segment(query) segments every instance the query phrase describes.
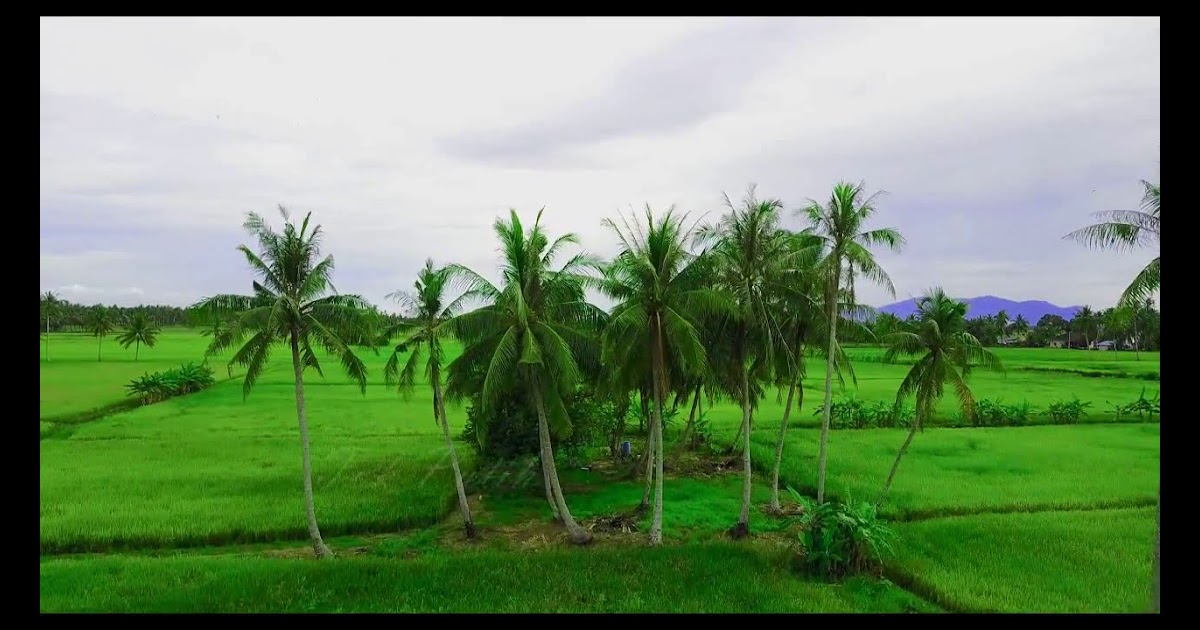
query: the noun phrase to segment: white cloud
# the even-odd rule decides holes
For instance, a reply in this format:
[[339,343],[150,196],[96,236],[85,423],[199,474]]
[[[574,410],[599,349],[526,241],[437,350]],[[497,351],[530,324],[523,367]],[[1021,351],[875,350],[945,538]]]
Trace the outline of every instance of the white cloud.
[[[1067,303],[1109,303],[1149,256],[1090,252],[1059,238],[1098,210],[1137,205],[1140,178],[1158,178],[1160,37],[1157,19],[1008,18],[780,19],[214,19],[41,19],[41,137],[42,285],[143,288],[145,300],[184,303],[214,291],[244,290],[248,277],[234,250],[245,211],[269,212],[280,202],[325,224],[328,250],[338,259],[337,286],[375,299],[409,284],[423,259],[455,260],[490,272],[495,260],[491,220],[513,206],[530,219],[544,205],[551,230],[580,232],[588,249],[609,254],[614,246],[599,219],[645,202],[716,215],[722,189],[736,195],[751,181],[794,208],[846,177],[889,192],[880,202],[879,224],[899,226],[910,240],[903,255],[882,255],[902,295],[939,283],[956,293],[986,293]],[[96,252],[119,248],[129,259],[100,261]],[[888,297],[866,286],[863,299],[880,304]]]

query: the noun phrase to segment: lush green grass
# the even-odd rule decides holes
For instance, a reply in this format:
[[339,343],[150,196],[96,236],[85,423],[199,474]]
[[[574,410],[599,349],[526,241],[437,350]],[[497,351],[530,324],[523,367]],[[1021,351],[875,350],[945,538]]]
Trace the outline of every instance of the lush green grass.
[[[893,516],[912,517],[920,515],[1147,504],[1153,502],[1159,486],[1159,426],[1154,424],[1096,425],[979,429],[929,429],[917,435],[901,465],[882,513]],[[828,491],[836,496],[875,501],[905,435],[905,430],[833,431],[829,440]],[[818,448],[817,431],[789,431],[782,476],[799,488],[815,491]],[[761,429],[754,432],[752,458],[765,466],[773,461],[775,432]]]
[[930,608],[896,587],[863,580],[836,586],[799,581],[779,561],[730,543],[652,549],[569,549],[520,554],[484,551],[428,556],[410,560],[355,558],[328,562],[240,557],[119,558],[45,561],[40,565],[41,611],[184,612],[906,612]]
[[[884,584],[815,585],[790,576],[777,559],[715,541],[735,521],[740,504],[741,478],[666,479],[664,517],[667,549],[644,550],[639,542],[650,524],[644,515],[631,547],[530,551],[508,544],[504,529],[531,523],[549,529],[545,500],[536,488],[506,492],[482,482],[487,471],[474,471],[471,447],[457,443],[474,488],[485,545],[463,553],[439,548],[450,525],[428,528],[453,510],[453,493],[442,440],[431,414],[431,394],[421,385],[407,402],[382,386],[384,355],[362,352],[372,378],[365,397],[329,363],[325,379],[311,372],[306,379],[318,516],[326,536],[415,530],[374,545],[364,558],[346,554],[334,563],[189,552],[186,556],[54,559],[42,562],[42,610],[253,611],[277,610],[680,611],[896,611],[913,607],[912,598]],[[93,337],[57,335],[51,340],[51,363],[41,362],[41,551],[47,553],[292,540],[302,552],[305,536],[293,378],[281,352],[245,400],[239,379],[221,382],[210,390],[80,424],[61,420],[124,399],[123,384],[139,374],[200,360],[207,339],[195,332],[174,330],[136,363],[109,340],[103,363],[96,363]],[[1158,487],[1159,426],[1138,424],[982,429],[931,429],[917,436],[897,478],[884,513],[905,518],[951,513],[1135,505],[1152,503]],[[901,525],[902,541],[895,567],[950,604],[973,609],[1057,610],[1104,565],[1082,550],[1104,527],[1044,529],[1054,543],[1038,544],[1037,520],[1013,521],[1025,537],[1004,530],[1004,519],[1036,519],[1028,515],[1002,515],[968,534],[949,529],[920,538],[923,527],[969,520],[947,519]],[[1091,369],[1077,351],[1000,349],[1011,370],[1006,375],[978,372],[971,380],[978,396],[1043,405],[1075,396],[1094,403],[1094,420],[1104,420],[1109,402],[1128,402],[1158,384],[1134,378],[1082,376]],[[829,488],[832,495],[874,500],[904,435],[901,430],[835,431],[830,442]],[[643,486],[560,464],[570,509],[580,520],[627,512],[639,503]],[[758,410],[752,444],[757,474],[751,530],[784,542],[784,522],[759,513],[782,405],[772,397]],[[802,427],[790,432],[784,478],[809,492],[815,484],[817,432]],[[891,400],[906,368],[864,360],[856,365],[861,399]],[[971,544],[997,556],[1007,544],[1018,561],[993,570],[1007,585],[994,589],[973,573]],[[1137,609],[1133,582],[1124,601],[1115,586],[1096,586],[1093,599],[1080,599],[1079,610]],[[739,408],[723,402],[706,411],[718,443],[728,443],[741,420]],[[1072,584],[1057,601],[1037,577],[1023,581],[1023,573],[1052,570]],[[815,427],[820,390],[806,386],[806,407],[792,422]],[[952,562],[927,549],[953,534]],[[450,420],[456,435],[465,420],[464,409],[451,407]],[[1077,514],[1101,524],[1119,511]],[[812,363],[809,384],[820,385],[820,362]],[[1151,535],[1114,526],[1114,537]],[[1157,370],[1157,356],[1144,355],[1142,363]],[[1071,368],[1049,372],[1027,371],[1049,365]],[[954,405],[947,400],[938,412],[948,418]],[[1057,549],[1053,561],[1040,549]]]
[[891,563],[898,573],[915,582],[918,590],[934,593],[947,608],[1005,612],[1143,612],[1149,609],[1149,588],[1154,526],[1154,508],[1097,511],[1093,512],[1058,512],[960,517],[900,524],[896,557]]
[[[992,349],[1009,370],[1057,371],[1094,376],[1125,376],[1150,379],[1157,378],[1160,372],[1160,352],[1104,351],[1068,349],[1001,347]],[[871,346],[860,346],[847,349],[848,354],[856,361],[878,361],[882,359],[883,349]],[[899,361],[913,363],[916,358],[906,358]]]
[[[112,546],[164,546],[305,537],[300,470],[300,450],[292,387],[269,377],[243,402],[239,382],[226,382],[211,389],[80,426],[41,441],[41,538],[43,551],[101,549]],[[435,522],[449,509],[452,484],[444,444],[432,419],[423,412],[429,408],[428,394],[406,403],[379,387],[366,399],[351,385],[310,386],[308,394],[316,503],[321,524],[326,532],[387,531]],[[464,444],[458,450],[469,468],[472,452]]]
[[[189,361],[202,362],[207,339],[192,329],[164,329],[154,348],[141,348],[139,360],[134,360],[135,348],[123,349],[113,334],[103,340],[103,361],[97,361],[97,339],[91,335],[68,333],[52,333],[50,341],[50,362],[45,361],[45,343],[40,343],[40,415],[43,420],[72,415],[126,400],[124,387],[130,380],[146,373],[165,370]],[[219,379],[226,375],[223,367],[216,372]]]

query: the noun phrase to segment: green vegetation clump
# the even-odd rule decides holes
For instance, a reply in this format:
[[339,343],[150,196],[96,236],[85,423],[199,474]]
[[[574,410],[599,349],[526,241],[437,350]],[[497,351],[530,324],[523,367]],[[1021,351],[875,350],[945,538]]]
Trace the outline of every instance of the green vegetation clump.
[[213,385],[215,381],[212,369],[206,364],[187,363],[179,367],[160,372],[148,373],[131,381],[126,387],[128,396],[137,397],[144,405],[160,402],[169,398],[197,392]]

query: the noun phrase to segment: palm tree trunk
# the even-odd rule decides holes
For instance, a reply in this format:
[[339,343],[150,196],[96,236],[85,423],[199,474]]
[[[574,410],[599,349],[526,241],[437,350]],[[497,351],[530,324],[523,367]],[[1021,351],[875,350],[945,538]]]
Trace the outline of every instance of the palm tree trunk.
[[652,419],[643,460],[645,464],[643,477],[644,481],[644,488],[641,502],[638,507],[638,512],[643,512],[649,509],[654,476],[654,462],[655,446],[657,435],[653,427],[653,417]]
[[662,541],[663,517],[663,426],[662,410],[664,403],[664,361],[663,334],[660,314],[656,314],[655,329],[655,345],[652,351],[652,372],[654,400],[654,425],[652,429],[654,434],[655,450],[653,457],[655,462],[655,489],[654,510],[649,539],[650,545],[660,545]]
[[561,524],[563,521],[554,497],[553,485],[551,482],[550,471],[550,467],[544,454],[539,448],[539,457],[543,474],[543,481],[544,489],[548,503],[550,506],[554,520]]
[[299,350],[297,332],[291,331],[291,346],[294,374],[296,403],[302,450],[302,471],[307,524],[312,545],[317,558],[324,558],[332,556],[332,551],[323,541],[317,522],[313,492],[309,434],[303,384],[303,370]]
[[700,386],[697,386],[693,398],[688,421],[685,427],[682,435],[680,439],[680,444],[682,448],[686,448],[688,440],[693,430],[700,397]]
[[743,470],[744,478],[742,504],[738,522],[730,531],[731,537],[738,539],[749,535],[748,521],[752,489],[752,476],[750,446],[750,432],[749,428],[751,409],[749,391],[749,383],[748,368],[742,367],[742,390],[741,394],[743,411],[742,433],[744,434],[743,453]]
[[102,343],[103,339],[102,337],[98,337],[98,361],[99,363],[102,359]]
[[466,539],[470,540],[476,538],[476,531],[468,503],[461,471],[458,459],[450,432],[440,385],[440,370],[435,361],[431,371],[431,376],[436,412],[440,417],[440,422],[444,438],[449,454],[458,497],[460,510],[463,520]]
[[1160,525],[1161,503],[1161,493],[1156,504],[1156,522],[1155,537],[1152,564],[1152,593],[1151,612],[1156,613],[1160,613]]
[[535,405],[538,416],[539,430],[539,438],[543,461],[557,512],[563,525],[567,528],[571,541],[576,544],[586,544],[592,541],[591,535],[585,530],[572,518],[565,500],[558,478],[553,456],[553,452],[544,402],[538,380],[535,378],[533,382],[533,392]]
[[137,342],[136,340],[135,351],[135,362],[139,360],[138,359],[140,352],[140,340],[138,340]]
[[49,351],[50,329],[50,319],[51,318],[47,317],[46,322],[46,326],[45,349],[46,361],[49,362],[50,360]]
[[899,451],[875,505],[876,510],[878,510],[889,490],[902,459],[914,438],[917,431],[921,424],[922,417],[924,413],[924,406],[919,401],[916,408],[918,408],[917,415],[909,432]]
[[819,442],[818,476],[817,489],[817,503],[821,505],[824,501],[827,458],[827,446],[831,417],[832,393],[832,380],[834,369],[836,342],[836,330],[838,318],[837,297],[837,282],[835,277],[831,284],[829,314],[829,337],[827,355],[827,365],[821,430]]
[[[770,509],[776,513],[781,511],[779,496],[779,480],[785,440],[788,420],[797,386],[796,379],[793,377],[789,390],[784,412],[782,419],[776,452],[775,463],[773,470]],[[801,398],[803,393],[801,389]]]

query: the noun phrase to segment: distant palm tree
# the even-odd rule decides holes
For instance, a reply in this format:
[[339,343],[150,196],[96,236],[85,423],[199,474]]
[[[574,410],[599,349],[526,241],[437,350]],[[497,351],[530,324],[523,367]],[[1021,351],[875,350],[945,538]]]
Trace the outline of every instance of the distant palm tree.
[[730,346],[723,369],[727,391],[732,392],[742,408],[742,423],[739,433],[743,440],[743,500],[738,520],[729,532],[734,539],[749,535],[749,516],[752,486],[750,435],[752,411],[757,405],[760,388],[754,387],[773,368],[776,352],[787,352],[785,337],[776,305],[782,297],[798,290],[789,278],[794,274],[800,254],[790,234],[778,226],[783,202],[777,199],[759,200],[752,185],[740,205],[735,206],[726,195],[725,203],[729,211],[714,225],[703,228],[698,235],[702,243],[712,243],[711,252],[721,286],[731,294],[735,305],[734,315],[725,321],[726,337]]
[[[1119,251],[1150,246],[1157,248],[1160,242],[1160,185],[1142,181],[1144,192],[1140,210],[1118,210],[1101,212],[1094,214],[1101,222],[1070,233],[1064,237],[1080,242],[1089,247]],[[1133,306],[1160,290],[1160,256],[1156,255],[1123,291],[1119,304],[1123,306]],[[1156,507],[1156,529],[1152,573],[1152,611],[1159,612],[1160,565],[1158,512]]]
[[135,345],[135,361],[137,361],[140,353],[140,346],[145,345],[149,348],[153,348],[156,344],[160,329],[145,313],[139,311],[133,314],[126,326],[127,330],[116,338],[125,350],[131,345]]
[[1016,335],[1023,336],[1029,333],[1031,327],[1027,319],[1023,315],[1019,314],[1013,323],[1013,331]]
[[111,312],[107,308],[102,305],[97,305],[88,312],[86,323],[87,330],[91,332],[98,340],[98,362],[101,361],[101,357],[103,340],[115,327],[115,322]]
[[[385,367],[385,379],[389,386],[395,384],[402,395],[411,396],[417,380],[417,372],[424,359],[424,376],[428,379],[433,395],[433,407],[435,422],[440,425],[449,454],[466,537],[471,540],[477,535],[468,503],[459,462],[449,428],[445,409],[441,371],[447,361],[442,343],[449,335],[450,322],[461,310],[462,298],[448,302],[446,294],[451,277],[449,269],[435,268],[432,259],[427,259],[416,280],[414,294],[398,291],[388,296],[397,299],[411,315],[384,334],[389,339],[397,333],[405,335],[404,339],[396,345]],[[401,355],[408,353],[404,366],[400,367]]]
[[941,288],[935,288],[917,301],[919,317],[918,332],[896,332],[886,339],[885,362],[892,362],[902,356],[920,356],[900,385],[895,402],[897,409],[909,396],[916,396],[916,412],[913,424],[899,451],[876,504],[876,509],[880,506],[889,490],[901,460],[916,434],[942,397],[946,383],[952,387],[965,414],[974,415],[976,401],[966,381],[973,367],[980,366],[999,370],[1003,369],[999,358],[981,345],[976,338],[966,331],[966,304],[948,297]]
[[882,246],[897,252],[903,245],[904,240],[900,233],[892,228],[865,230],[865,224],[876,212],[874,202],[879,193],[867,197],[863,183],[857,185],[841,182],[836,184],[828,202],[823,205],[814,200],[799,212],[811,222],[808,232],[823,238],[826,254],[823,263],[826,284],[825,289],[828,326],[828,345],[824,399],[818,465],[817,502],[824,503],[828,437],[832,405],[832,390],[838,322],[843,316],[838,307],[841,302],[836,298],[845,285],[848,303],[855,303],[855,281],[858,274],[884,287],[891,296],[895,297],[895,290],[889,275],[876,263],[871,247]]
[[486,301],[482,307],[455,317],[452,332],[464,345],[463,353],[448,365],[447,395],[459,399],[478,394],[484,409],[493,410],[505,392],[516,386],[526,391],[537,414],[540,453],[546,494],[556,519],[564,525],[574,544],[588,544],[593,537],[571,517],[557,474],[550,431],[550,416],[563,425],[569,422],[562,397],[573,393],[582,377],[581,360],[599,363],[599,351],[595,333],[601,329],[607,314],[585,300],[584,286],[596,281],[585,273],[598,268],[598,261],[585,253],[576,254],[555,270],[552,264],[565,246],[579,243],[576,235],[568,234],[551,241],[540,224],[541,211],[527,232],[514,209],[508,220],[498,219],[492,227],[500,241],[502,284],[499,288],[475,272],[458,265],[450,265],[453,275],[467,282],[469,295]]
[[[1117,210],[1098,212],[1094,216],[1102,221],[1067,234],[1064,238],[1078,241],[1089,247],[1121,251],[1148,246],[1158,247],[1160,240],[1160,208],[1159,185],[1143,181],[1144,194],[1140,210]],[[1124,291],[1120,301],[1122,305],[1132,305],[1148,297],[1159,289],[1160,269],[1160,258],[1157,254],[1139,273]]]
[[62,300],[50,290],[41,295],[41,314],[46,323],[46,333],[44,338],[46,362],[50,362],[49,348],[51,321],[52,318],[57,318],[61,312],[62,308]]
[[702,373],[707,361],[699,330],[699,318],[712,313],[731,310],[728,297],[711,286],[704,259],[694,256],[690,250],[692,231],[671,208],[656,219],[647,205],[644,224],[633,227],[623,219],[621,227],[610,220],[603,221],[621,241],[621,250],[605,271],[602,290],[619,302],[614,308],[603,336],[603,364],[611,369],[626,370],[650,377],[653,400],[651,438],[655,485],[654,510],[649,538],[651,546],[662,543],[663,475],[663,409],[667,392],[691,375]]
[[242,244],[238,248],[260,281],[253,281],[253,295],[219,295],[205,299],[192,306],[193,311],[209,322],[220,316],[231,321],[227,333],[214,337],[207,351],[208,356],[241,344],[228,364],[245,366],[243,396],[247,397],[266,366],[272,349],[280,343],[290,346],[297,412],[302,448],[302,469],[307,526],[314,551],[319,559],[333,554],[323,541],[317,522],[313,493],[309,436],[303,377],[303,369],[310,368],[323,375],[315,350],[318,345],[339,361],[343,369],[365,394],[367,377],[364,363],[351,349],[345,339],[367,336],[374,321],[364,300],[357,296],[336,294],[330,278],[335,264],[332,255],[321,258],[320,251],[323,233],[319,225],[309,231],[310,212],[298,228],[282,205],[279,209],[285,221],[282,233],[274,231],[260,214],[249,213],[243,227],[258,241],[259,254]]

